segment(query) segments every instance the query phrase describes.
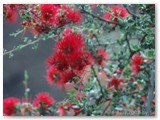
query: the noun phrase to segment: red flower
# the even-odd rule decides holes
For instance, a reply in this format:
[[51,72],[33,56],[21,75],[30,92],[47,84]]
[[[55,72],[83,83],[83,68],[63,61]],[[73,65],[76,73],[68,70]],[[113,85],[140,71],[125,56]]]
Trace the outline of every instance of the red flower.
[[133,55],[131,59],[132,64],[131,62],[131,68],[134,74],[135,73],[136,74],[140,72],[140,65],[144,60],[139,53],[137,53]]
[[104,60],[107,60],[108,56],[108,55],[103,49],[99,48],[98,51],[97,55],[96,56],[96,61],[97,61],[100,66]]
[[70,56],[69,61],[70,61],[69,64],[73,70],[78,70],[80,72],[82,69],[83,71],[85,67],[92,64],[93,59],[90,54],[90,52],[86,51],[79,51],[74,53]]
[[82,36],[81,35],[76,33],[71,33],[73,34],[68,34],[70,35],[66,36],[61,40],[57,43],[56,42],[56,46],[57,52],[60,52],[66,55],[69,54],[71,54],[77,51],[83,50],[85,47],[86,46]]
[[49,66],[56,65],[58,70],[60,70],[60,71],[68,69],[69,65],[68,67],[67,57],[62,54],[63,53],[57,52],[53,54],[47,61],[47,63]]
[[63,33],[63,35],[64,37],[73,33],[72,29],[68,27],[68,28],[65,29]]
[[136,64],[137,65],[141,64],[141,61],[142,63],[144,59],[142,58],[140,54],[137,53],[133,55],[131,60],[132,62],[132,64]]
[[81,13],[77,10],[71,10],[71,8],[68,12],[67,16],[68,20],[73,22],[74,23],[80,23],[82,21],[82,17]]
[[114,5],[116,6],[112,6],[110,9],[110,12],[106,12],[103,16],[104,19],[108,20],[112,20],[116,22],[118,22],[118,18],[117,20],[118,17],[125,18],[129,16],[129,14],[125,8],[121,5]]
[[57,68],[57,66],[53,66],[47,70],[47,80],[50,85],[54,85],[53,84],[58,82],[59,80],[60,82],[61,77],[61,73]]
[[146,97],[145,96],[141,96],[141,101],[142,99],[145,103],[146,100]]
[[55,18],[54,18],[58,11],[59,8],[60,10],[60,6],[59,5],[47,4],[41,4],[40,7],[40,9],[42,13],[41,18],[42,16],[42,21],[46,21],[47,22],[51,24],[49,25],[53,25],[55,22]]
[[5,16],[7,21],[12,22],[16,22],[18,18],[18,15],[15,9],[14,8],[12,9],[9,5],[5,5],[4,8],[4,12],[5,10],[4,15]]
[[97,4],[92,4],[89,6],[93,9],[97,7]]
[[16,110],[15,107],[16,105],[20,104],[20,100],[14,97],[10,97],[5,99],[4,98],[3,105],[3,112],[5,116],[10,116],[14,114]]
[[114,76],[110,82],[109,81],[108,88],[114,86],[115,89],[118,90],[119,85],[123,82],[125,81],[121,79],[118,79],[115,77]]
[[76,74],[69,70],[66,70],[62,72],[63,71],[59,71],[57,66],[53,66],[47,70],[47,80],[50,85],[54,85],[52,84],[56,83],[60,86],[61,86],[68,82],[73,80],[73,78],[77,76]]
[[66,115],[66,111],[62,105],[59,105],[58,108],[58,112],[60,116],[62,116]]
[[140,66],[136,64],[132,64],[131,66],[132,72],[136,74],[140,72]]
[[64,84],[68,82],[69,81],[73,81],[74,78],[78,76],[74,73],[74,72],[70,70],[66,70],[66,71],[62,73],[62,81],[61,79],[60,84]]
[[46,66],[50,68],[47,71],[47,79],[49,84],[53,84],[56,83],[60,86],[64,85],[65,83],[73,81],[79,79],[80,75],[84,72],[86,66],[91,65],[93,61],[93,59],[90,54],[90,52],[85,50],[86,49],[86,45],[84,41],[82,36],[80,34],[74,33],[69,29],[68,28],[68,33],[65,33],[66,31],[63,32],[66,34],[68,34],[63,36],[62,40],[58,41],[55,46],[56,46],[56,51],[47,61],[48,66]]
[[56,101],[51,97],[49,93],[45,92],[40,92],[42,93],[37,94],[35,99],[33,103],[35,107],[39,108],[40,107],[45,107],[46,109],[50,106],[54,104],[55,104]]

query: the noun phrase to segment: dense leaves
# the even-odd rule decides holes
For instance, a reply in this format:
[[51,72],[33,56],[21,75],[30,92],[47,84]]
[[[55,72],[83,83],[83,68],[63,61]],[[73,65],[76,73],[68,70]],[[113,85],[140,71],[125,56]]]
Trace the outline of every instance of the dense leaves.
[[[14,56],[14,52],[19,51],[28,46],[31,45],[33,49],[38,49],[38,43],[43,40],[46,42],[50,38],[56,42],[53,46],[55,51],[54,52],[49,58],[46,58],[46,72],[47,70],[46,78],[51,87],[57,86],[66,92],[66,98],[62,101],[56,101],[49,93],[43,92],[38,94],[34,100],[29,101],[27,97],[29,93],[25,91],[25,102],[16,98],[8,98],[4,99],[4,115],[36,115],[51,116],[58,115],[62,116],[66,115],[78,115],[97,116],[104,115],[108,116],[119,115],[155,115],[155,44],[155,5],[146,4],[126,5],[110,5],[106,4],[96,5],[72,5],[36,4],[32,5],[24,4],[6,4],[4,7],[4,19],[8,22],[16,22],[18,14],[21,18],[22,30],[18,30],[9,35],[15,37],[21,33],[24,41],[9,51],[4,49],[4,55],[9,55],[10,58]],[[32,32],[34,40],[32,40],[25,35],[26,32]]]

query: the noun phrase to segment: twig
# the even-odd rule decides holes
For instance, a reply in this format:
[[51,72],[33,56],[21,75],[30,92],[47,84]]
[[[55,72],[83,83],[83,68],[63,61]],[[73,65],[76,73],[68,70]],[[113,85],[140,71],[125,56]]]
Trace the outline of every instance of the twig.
[[111,21],[109,21],[107,20],[94,14],[87,11],[83,9],[82,12],[83,13],[85,13],[92,16],[93,17],[98,19],[104,22],[112,23],[113,24],[122,26],[117,22]]
[[[27,44],[21,45],[21,48],[20,49],[22,49],[28,46],[36,43],[40,41],[41,39],[40,38]],[[19,50],[19,49],[18,45],[17,47],[11,50],[4,53],[3,55],[6,55],[14,52],[18,50]]]
[[108,104],[104,109],[102,113],[102,115],[103,117],[106,111],[109,107],[111,103],[111,99]]
[[[11,50],[4,53],[2,54],[5,55],[6,55],[14,52],[19,50],[20,49],[22,49],[26,47],[34,44],[42,40],[43,39],[39,38],[38,39],[23,45],[22,44],[20,48],[19,47],[18,45],[16,48],[15,48]],[[53,36],[56,37],[58,36]]]
[[100,90],[102,94],[103,97],[104,95],[101,84],[99,80],[95,70],[93,66],[91,66],[92,71],[93,69],[94,76],[95,76],[97,81],[100,88]]
[[127,12],[131,15],[138,18],[140,17],[138,16],[137,15],[130,11],[128,7],[126,7]]

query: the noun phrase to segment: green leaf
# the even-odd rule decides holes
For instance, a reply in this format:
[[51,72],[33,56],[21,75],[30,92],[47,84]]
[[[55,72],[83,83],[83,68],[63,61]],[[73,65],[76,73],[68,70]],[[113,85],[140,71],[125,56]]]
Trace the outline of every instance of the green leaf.
[[152,36],[147,36],[145,39],[146,43],[149,44],[153,43],[154,39],[154,37]]
[[141,48],[140,47],[139,45],[133,45],[131,46],[132,50],[137,51]]
[[68,95],[73,96],[76,94],[75,90],[70,90],[68,93]]
[[13,52],[9,53],[9,58],[11,58],[15,55],[12,53]]
[[154,56],[155,52],[155,50],[153,49],[149,50],[147,53],[147,57],[149,57],[149,58]]

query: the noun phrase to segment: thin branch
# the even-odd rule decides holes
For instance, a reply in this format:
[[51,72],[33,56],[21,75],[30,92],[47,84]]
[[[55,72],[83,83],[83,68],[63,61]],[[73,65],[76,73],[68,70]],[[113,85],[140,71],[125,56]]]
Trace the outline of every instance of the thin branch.
[[93,17],[98,19],[104,22],[111,23],[116,25],[120,25],[121,26],[118,22],[110,21],[107,20],[94,14],[87,11],[83,9],[82,12],[83,13],[85,13],[92,16]]
[[[38,39],[23,45],[22,44],[20,48],[19,47],[18,45],[16,48],[15,48],[11,50],[4,53],[2,54],[5,55],[6,55],[14,52],[19,50],[20,49],[22,49],[26,47],[34,44],[42,40],[43,39],[39,38]],[[56,37],[58,36],[53,36]]]
[[[36,43],[40,41],[42,39],[38,39],[36,40],[31,42],[27,44],[22,45],[20,49],[23,49],[24,48],[28,46]],[[19,49],[18,45],[17,47],[11,50],[4,53],[3,55],[6,55],[14,52],[18,50],[19,50]]]
[[128,13],[133,16],[139,18],[139,16],[130,11],[128,7],[125,7]]
[[92,71],[93,69],[94,76],[95,76],[97,81],[100,88],[100,90],[102,94],[103,97],[104,95],[100,81],[98,78],[98,77],[95,70],[93,66],[91,66]]
[[111,103],[111,99],[108,104],[104,109],[102,113],[102,115],[103,117],[106,111],[109,107]]

